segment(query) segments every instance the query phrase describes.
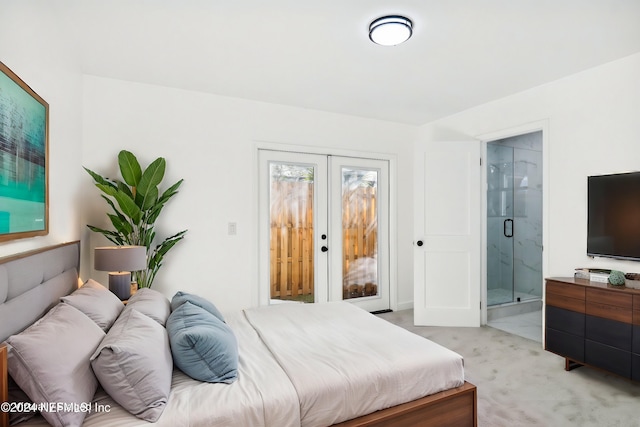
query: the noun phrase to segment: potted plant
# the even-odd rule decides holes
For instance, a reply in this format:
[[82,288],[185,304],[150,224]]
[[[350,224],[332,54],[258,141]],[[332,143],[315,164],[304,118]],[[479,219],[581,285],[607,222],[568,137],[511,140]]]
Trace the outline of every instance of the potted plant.
[[115,229],[111,231],[90,225],[86,225],[90,230],[100,233],[116,245],[134,245],[147,247],[147,269],[132,273],[140,288],[151,286],[156,275],[162,264],[163,258],[174,245],[184,238],[187,230],[181,231],[155,244],[155,224],[166,203],[176,194],[183,180],[181,179],[160,194],[159,186],[164,177],[166,166],[166,160],[161,157],[156,159],[143,171],[135,155],[123,149],[118,155],[118,162],[121,175],[124,181],[106,178],[85,167],[84,168],[94,180],[96,187],[102,191],[102,197],[111,208],[114,213],[106,213]]

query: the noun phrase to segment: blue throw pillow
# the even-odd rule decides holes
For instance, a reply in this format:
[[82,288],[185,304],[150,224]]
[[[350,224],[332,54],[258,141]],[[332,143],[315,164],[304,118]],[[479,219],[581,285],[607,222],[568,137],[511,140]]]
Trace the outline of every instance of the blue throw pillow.
[[221,383],[232,383],[237,379],[238,361],[238,347],[236,338],[232,330],[218,318],[202,308],[187,301],[178,307],[169,317],[166,324],[174,362],[177,367],[190,377],[201,381]]
[[207,311],[215,316],[223,322],[225,322],[224,317],[213,303],[206,299],[197,295],[186,293],[179,290],[174,296],[171,301],[171,311],[175,310],[187,301]]

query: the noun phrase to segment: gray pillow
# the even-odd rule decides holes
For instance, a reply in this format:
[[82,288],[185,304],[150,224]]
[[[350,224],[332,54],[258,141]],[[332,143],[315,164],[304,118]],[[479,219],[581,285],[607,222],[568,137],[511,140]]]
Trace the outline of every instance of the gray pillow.
[[155,320],[164,327],[171,310],[169,300],[161,293],[149,288],[140,288],[134,295],[130,297],[126,306],[125,310],[134,309],[150,317]]
[[7,341],[8,347],[8,372],[17,384],[34,403],[64,402],[75,407],[68,406],[69,411],[41,411],[42,416],[53,426],[77,426],[81,425],[87,413],[86,406],[92,399],[98,386],[98,382],[91,368],[89,358],[106,334],[89,318],[71,305],[60,303],[50,310],[44,317],[21,333],[10,337]]
[[136,310],[130,309],[122,313],[91,358],[91,365],[101,385],[110,396],[130,413],[146,421],[155,422],[164,411],[170,392],[173,364],[166,330],[154,320]]
[[186,293],[179,290],[174,296],[171,301],[171,311],[175,310],[181,305],[188,301],[189,302],[207,311],[215,316],[222,321],[225,322],[224,317],[213,303],[206,299],[197,295]]
[[189,376],[197,380],[211,382],[232,383],[237,379],[238,359],[238,347],[236,338],[229,326],[207,311],[189,302],[185,302],[171,313],[166,325],[174,361],[177,367]]
[[81,311],[95,322],[105,333],[111,327],[124,307],[122,301],[114,294],[101,284],[91,279],[89,279],[84,285],[69,295],[62,297],[61,301],[71,305]]

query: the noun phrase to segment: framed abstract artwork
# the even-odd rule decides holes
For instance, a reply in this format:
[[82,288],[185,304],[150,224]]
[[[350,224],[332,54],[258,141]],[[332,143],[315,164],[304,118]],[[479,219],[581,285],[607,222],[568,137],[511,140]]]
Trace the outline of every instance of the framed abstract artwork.
[[48,163],[49,105],[22,80],[0,61],[0,242],[17,239],[48,234]]

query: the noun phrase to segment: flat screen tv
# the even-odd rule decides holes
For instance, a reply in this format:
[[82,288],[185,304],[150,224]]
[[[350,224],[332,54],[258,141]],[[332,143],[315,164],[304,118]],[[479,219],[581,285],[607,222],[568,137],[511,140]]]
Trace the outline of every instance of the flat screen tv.
[[587,251],[588,255],[640,261],[640,172],[594,176],[588,176],[588,218]]

